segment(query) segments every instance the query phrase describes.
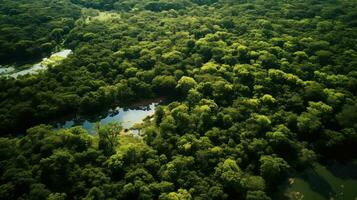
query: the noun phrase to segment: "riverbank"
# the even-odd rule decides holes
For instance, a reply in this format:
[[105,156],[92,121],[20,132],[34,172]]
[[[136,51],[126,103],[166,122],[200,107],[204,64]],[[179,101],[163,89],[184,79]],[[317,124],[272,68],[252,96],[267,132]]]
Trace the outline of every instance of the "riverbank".
[[48,57],[44,58],[39,62],[34,64],[25,64],[21,66],[0,66],[0,77],[9,77],[18,78],[19,76],[23,76],[29,74],[35,74],[47,69],[47,67],[56,65],[69,56],[72,52],[72,50],[68,49],[64,49],[60,51],[53,53]]
[[131,105],[117,107],[113,109],[109,109],[108,111],[100,113],[94,115],[84,116],[79,115],[66,117],[61,120],[51,123],[54,125],[55,129],[68,128],[75,126],[81,126],[91,134],[95,134],[95,124],[99,123],[103,125],[113,122],[120,122],[124,129],[128,129],[132,128],[136,124],[141,123],[147,117],[152,116],[155,112],[155,108],[159,105],[167,103],[167,99],[163,97],[161,98],[147,99],[132,103]]

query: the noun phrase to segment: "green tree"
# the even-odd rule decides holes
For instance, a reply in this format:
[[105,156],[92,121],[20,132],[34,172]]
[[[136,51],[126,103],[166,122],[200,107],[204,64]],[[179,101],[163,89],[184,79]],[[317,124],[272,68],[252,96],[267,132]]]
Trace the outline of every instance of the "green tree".
[[261,165],[260,166],[260,172],[262,176],[265,180],[269,180],[269,185],[270,185],[277,181],[281,180],[285,175],[287,171],[290,167],[286,161],[282,158],[274,156],[264,155],[265,156],[261,156],[260,161]]
[[184,189],[180,189],[176,192],[171,192],[167,194],[164,194],[160,195],[159,200],[191,200],[192,198],[191,194],[186,190]]
[[90,189],[87,195],[84,199],[87,200],[103,200],[105,199],[105,195],[104,194],[99,188],[95,187],[94,187]]
[[119,136],[120,132],[122,129],[122,125],[119,123],[110,123],[106,125],[99,125],[99,123],[97,123],[97,130],[99,138],[98,147],[99,149],[103,150],[106,155],[111,155],[115,153],[115,149],[119,142]]
[[189,90],[195,88],[197,86],[197,82],[192,78],[191,77],[183,76],[178,82],[178,83],[176,87],[176,89],[178,89],[183,94],[187,94]]
[[235,161],[231,159],[227,159],[223,162],[219,163],[217,167],[215,169],[215,176],[221,180],[225,187],[232,189],[234,191],[239,191],[240,183],[240,181],[242,177],[243,172],[242,171]]

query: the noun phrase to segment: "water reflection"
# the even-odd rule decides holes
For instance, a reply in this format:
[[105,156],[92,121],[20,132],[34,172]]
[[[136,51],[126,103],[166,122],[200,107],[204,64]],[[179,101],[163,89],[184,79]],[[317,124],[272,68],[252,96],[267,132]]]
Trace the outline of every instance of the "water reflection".
[[46,69],[48,65],[57,63],[68,57],[72,52],[72,50],[68,49],[64,49],[59,52],[53,53],[50,57],[42,59],[42,61],[38,63],[32,65],[32,66],[25,69],[19,71],[16,67],[10,66],[0,66],[0,76],[10,76],[15,78],[28,74],[34,74]]
[[141,123],[145,118],[154,114],[156,106],[159,105],[159,102],[150,103],[145,105],[133,106],[135,107],[121,108],[119,107],[106,113],[106,114],[98,116],[85,116],[87,117],[79,116],[65,121],[61,123],[56,123],[56,129],[65,128],[69,128],[75,126],[81,126],[89,132],[89,133],[94,134],[95,132],[95,123],[98,122],[103,125],[112,122],[121,122],[124,129],[130,129],[134,124]]

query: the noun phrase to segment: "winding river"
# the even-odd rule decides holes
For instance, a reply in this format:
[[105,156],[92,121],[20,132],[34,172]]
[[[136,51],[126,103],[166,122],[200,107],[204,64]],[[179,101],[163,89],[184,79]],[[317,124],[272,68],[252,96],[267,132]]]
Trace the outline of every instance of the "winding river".
[[[153,115],[156,107],[163,100],[155,99],[156,100],[147,101],[135,104],[134,106],[124,107],[119,107],[101,114],[90,116],[78,116],[69,118],[64,120],[60,120],[54,124],[54,129],[69,128],[75,126],[80,126],[87,130],[91,134],[95,134],[95,124],[98,122],[103,125],[112,122],[120,122],[124,129],[128,129],[132,128],[135,124],[140,123],[147,117]],[[52,54],[48,57],[41,60],[41,62],[34,64],[28,64],[20,67],[8,66],[0,66],[0,77],[2,76],[18,78],[19,77],[28,74],[35,74],[47,69],[47,67],[51,65],[55,65],[69,56],[73,51],[69,49],[64,49],[60,51]],[[131,132],[135,133],[135,130]]]
[[[28,64],[20,67],[8,66],[0,66],[0,76],[4,76],[16,78],[28,74],[34,74],[38,73],[43,70],[46,70],[49,65],[55,65],[69,56],[72,52],[73,51],[69,49],[65,49],[58,52],[52,53],[49,57],[42,59],[42,61],[38,63],[34,64]],[[31,67],[26,67],[29,66]]]

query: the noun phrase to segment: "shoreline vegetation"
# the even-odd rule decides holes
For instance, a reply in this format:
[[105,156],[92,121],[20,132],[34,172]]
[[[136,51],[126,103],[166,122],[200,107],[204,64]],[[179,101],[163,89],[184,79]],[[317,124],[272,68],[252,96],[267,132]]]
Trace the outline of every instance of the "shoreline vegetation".
[[115,106],[114,108],[108,110],[103,112],[90,115],[74,115],[67,116],[50,123],[53,124],[55,129],[65,128],[69,128],[75,126],[81,126],[85,129],[90,133],[94,133],[96,131],[94,128],[96,123],[100,123],[100,125],[107,124],[113,122],[121,123],[121,124],[125,130],[131,130],[132,126],[138,123],[140,124],[146,117],[153,117],[155,109],[158,106],[164,105],[170,101],[167,97],[159,97],[157,98],[145,99],[138,101],[133,102],[128,105]]
[[71,50],[67,49],[60,50],[62,51],[51,53],[52,54],[48,57],[44,58],[39,62],[34,64],[26,64],[22,66],[16,66],[18,67],[10,66],[0,66],[0,77],[12,77],[16,79],[20,76],[23,76],[29,74],[36,74],[40,73],[40,72],[48,69],[48,67],[53,67],[60,64],[60,62],[67,58],[72,52]]
[[[154,0],[1,0],[0,5],[0,66],[6,66],[10,63],[25,63],[46,57],[60,48],[72,51],[70,55],[39,73],[30,73],[17,77],[0,77],[0,199],[37,200],[113,200],[117,199],[160,200],[220,200],[241,199],[245,200],[354,199],[356,186],[357,106],[357,2],[353,0],[268,0]],[[55,131],[53,125],[62,120],[65,127]],[[165,101],[159,105],[151,101]],[[332,161],[332,165],[321,161]]]

